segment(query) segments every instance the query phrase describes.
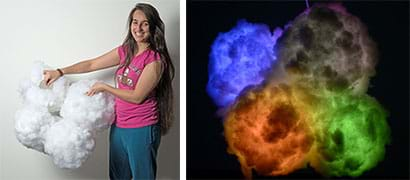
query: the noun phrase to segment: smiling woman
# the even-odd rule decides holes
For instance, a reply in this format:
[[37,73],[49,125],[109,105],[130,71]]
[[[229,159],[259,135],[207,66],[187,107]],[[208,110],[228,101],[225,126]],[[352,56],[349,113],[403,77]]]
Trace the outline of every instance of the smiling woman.
[[133,13],[131,29],[133,33],[132,34],[134,38],[137,42],[139,41],[143,41],[143,40],[148,38],[149,34],[149,24],[147,19],[144,13],[140,10],[137,10]]
[[143,178],[154,179],[156,176],[156,158],[161,136],[167,132],[172,122],[172,81],[175,73],[174,66],[169,55],[164,36],[164,24],[155,8],[149,4],[139,3],[131,11],[128,18],[128,34],[122,45],[99,57],[90,60],[86,60],[65,68],[54,70],[44,70],[44,80],[48,86],[64,74],[69,74],[89,72],[107,68],[119,65],[116,73],[117,87],[113,87],[105,83],[101,82],[94,84],[86,94],[92,96],[100,92],[107,92],[116,96],[115,105],[116,118],[114,123],[111,128],[110,141],[110,179],[139,179]]

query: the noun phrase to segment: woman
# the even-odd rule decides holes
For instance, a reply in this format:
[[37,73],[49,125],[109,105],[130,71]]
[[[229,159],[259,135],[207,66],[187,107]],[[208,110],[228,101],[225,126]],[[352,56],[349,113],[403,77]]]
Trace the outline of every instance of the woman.
[[116,119],[110,130],[110,151],[109,174],[111,179],[155,179],[156,173],[156,157],[157,151],[160,141],[161,135],[166,133],[171,124],[172,116],[172,82],[174,75],[174,68],[168,52],[164,36],[164,25],[156,9],[150,5],[139,3],[131,11],[128,18],[128,33],[122,45],[99,57],[81,62],[61,69],[44,71],[44,81],[49,85],[62,76],[66,74],[70,74],[90,72],[119,65],[115,74],[116,84],[116,88],[101,82],[94,84],[86,94],[91,96],[99,92],[107,92],[112,94],[116,97],[115,101]]

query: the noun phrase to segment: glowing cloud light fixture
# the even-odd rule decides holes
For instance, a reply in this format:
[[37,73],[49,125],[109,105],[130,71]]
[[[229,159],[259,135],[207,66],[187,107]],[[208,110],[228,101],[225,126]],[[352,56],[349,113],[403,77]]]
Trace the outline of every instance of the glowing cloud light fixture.
[[340,4],[316,4],[303,12],[282,31],[278,30],[272,35],[266,25],[249,23],[242,20],[229,32],[220,34],[215,40],[210,54],[208,92],[218,106],[225,109],[224,120],[224,133],[228,146],[228,152],[237,156],[243,173],[248,178],[252,178],[252,170],[262,175],[270,176],[285,175],[309,165],[324,176],[348,176],[357,177],[378,164],[384,157],[386,144],[390,143],[390,131],[387,121],[388,114],[375,99],[366,94],[370,78],[376,74],[377,52],[375,44],[368,35],[366,28],[357,17],[352,15]]

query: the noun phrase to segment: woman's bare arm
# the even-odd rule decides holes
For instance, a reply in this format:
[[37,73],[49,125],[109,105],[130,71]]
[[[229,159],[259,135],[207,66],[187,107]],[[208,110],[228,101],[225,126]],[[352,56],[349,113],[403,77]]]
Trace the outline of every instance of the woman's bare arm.
[[[94,71],[111,67],[118,65],[120,62],[120,60],[118,52],[118,48],[116,48],[98,57],[89,60],[85,60],[75,64],[67,67],[61,68],[61,71],[65,74],[72,74],[85,73]],[[48,86],[50,85],[60,77],[60,73],[56,70],[46,70],[43,72],[44,76],[44,80]]]
[[143,71],[136,85],[134,90],[128,90],[115,88],[111,86],[101,82],[97,83],[91,87],[87,94],[87,95],[91,96],[99,92],[106,91],[126,101],[138,104],[142,103],[153,89],[156,87],[161,77],[162,71],[162,65],[160,61],[154,61],[146,66]]

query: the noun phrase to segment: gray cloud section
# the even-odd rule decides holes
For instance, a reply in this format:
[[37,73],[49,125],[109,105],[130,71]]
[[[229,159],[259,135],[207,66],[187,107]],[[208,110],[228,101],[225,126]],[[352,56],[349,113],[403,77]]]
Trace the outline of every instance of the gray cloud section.
[[375,66],[377,62],[377,52],[375,44],[370,38],[365,27],[358,18],[346,12],[341,5],[332,4],[330,5],[317,5],[308,10],[311,12],[305,12],[300,15],[287,27],[282,36],[278,41],[277,47],[278,59],[284,69],[297,81],[308,86],[312,86],[315,88],[324,88],[328,90],[352,90],[353,93],[366,93],[368,86],[369,78],[375,74]]

